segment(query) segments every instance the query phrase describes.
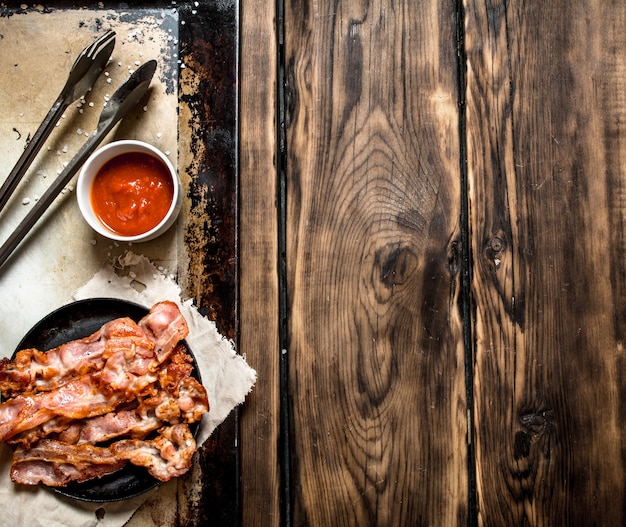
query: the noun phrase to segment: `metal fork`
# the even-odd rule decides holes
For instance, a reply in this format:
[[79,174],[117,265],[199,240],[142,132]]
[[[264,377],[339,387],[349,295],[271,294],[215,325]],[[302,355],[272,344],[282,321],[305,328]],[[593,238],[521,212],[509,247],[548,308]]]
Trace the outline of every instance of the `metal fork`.
[[0,212],[2,210],[35,157],[63,113],[72,102],[85,95],[92,86],[106,65],[112,53],[115,43],[115,31],[108,31],[83,50],[74,62],[65,85],[43,121],[28,143],[24,151],[0,189]]

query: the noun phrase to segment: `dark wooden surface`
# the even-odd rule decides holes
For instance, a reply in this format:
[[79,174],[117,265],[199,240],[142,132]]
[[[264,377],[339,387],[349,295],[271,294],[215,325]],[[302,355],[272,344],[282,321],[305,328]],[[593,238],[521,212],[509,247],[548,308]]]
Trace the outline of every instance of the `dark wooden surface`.
[[[625,513],[624,349],[626,293],[624,210],[626,7],[619,1],[487,2],[310,2],[294,0],[265,8],[265,2],[242,2],[241,111],[241,350],[260,374],[255,391],[242,410],[243,525],[319,525],[577,525],[624,525]],[[281,414],[280,373],[287,365],[288,412]],[[289,447],[288,464],[282,456],[286,437]],[[281,482],[290,484],[285,494],[277,488]]]
[[481,521],[506,525],[624,525],[624,451],[626,437],[623,404],[626,374],[623,356],[624,322],[624,201],[624,97],[626,6],[620,2],[584,2],[512,3],[507,7],[470,2],[466,5],[466,47],[468,71],[467,140],[472,242],[472,298],[475,304],[474,387],[477,492]]

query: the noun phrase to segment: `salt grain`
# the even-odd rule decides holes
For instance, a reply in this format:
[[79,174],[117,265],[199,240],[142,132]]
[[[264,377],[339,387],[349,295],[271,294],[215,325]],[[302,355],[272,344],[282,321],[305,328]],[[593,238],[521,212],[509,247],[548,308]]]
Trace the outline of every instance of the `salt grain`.
[[22,204],[24,205],[28,205],[30,203],[30,199],[29,198],[25,198],[22,200]]

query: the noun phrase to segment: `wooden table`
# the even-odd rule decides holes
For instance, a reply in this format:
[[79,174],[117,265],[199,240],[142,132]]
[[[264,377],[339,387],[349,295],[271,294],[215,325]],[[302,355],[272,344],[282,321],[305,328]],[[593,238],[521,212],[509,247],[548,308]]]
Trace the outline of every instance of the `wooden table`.
[[243,0],[241,4],[240,110],[239,347],[260,377],[240,415],[242,525],[382,525],[613,525],[625,524],[626,254],[626,7],[620,1],[400,2],[319,2]]

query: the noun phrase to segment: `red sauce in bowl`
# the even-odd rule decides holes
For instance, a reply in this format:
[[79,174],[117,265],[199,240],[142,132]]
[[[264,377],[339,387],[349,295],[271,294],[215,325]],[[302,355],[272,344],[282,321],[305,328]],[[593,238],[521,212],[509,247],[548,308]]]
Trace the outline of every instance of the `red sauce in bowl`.
[[172,203],[174,188],[169,170],[160,159],[145,152],[130,152],[119,155],[105,163],[95,176],[91,189],[91,203],[95,214],[106,227],[118,235],[133,236],[145,233],[158,225],[166,215]]

